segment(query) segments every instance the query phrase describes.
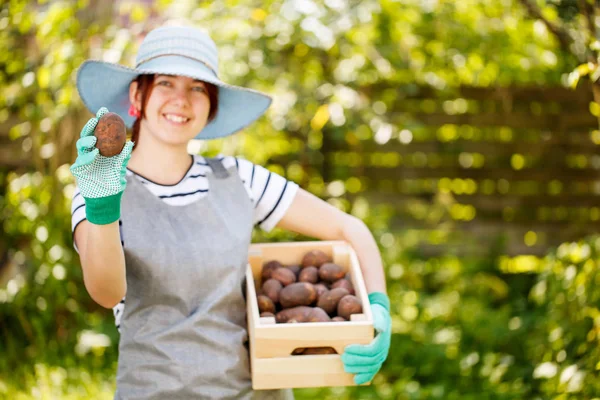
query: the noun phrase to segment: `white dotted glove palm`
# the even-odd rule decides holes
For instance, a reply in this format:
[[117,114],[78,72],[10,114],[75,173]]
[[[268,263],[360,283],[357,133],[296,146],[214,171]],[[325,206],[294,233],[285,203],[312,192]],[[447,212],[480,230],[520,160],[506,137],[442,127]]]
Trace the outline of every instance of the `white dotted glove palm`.
[[70,169],[75,177],[86,204],[86,216],[89,222],[100,225],[108,224],[117,221],[120,217],[120,202],[122,194],[126,186],[126,181],[125,177],[127,164],[130,158],[134,143],[128,140],[120,153],[111,157],[103,157],[95,146],[97,138],[93,135],[99,119],[109,111],[103,107],[97,112],[96,117],[91,118],[82,129],[79,139],[76,144],[78,155],[77,159]]

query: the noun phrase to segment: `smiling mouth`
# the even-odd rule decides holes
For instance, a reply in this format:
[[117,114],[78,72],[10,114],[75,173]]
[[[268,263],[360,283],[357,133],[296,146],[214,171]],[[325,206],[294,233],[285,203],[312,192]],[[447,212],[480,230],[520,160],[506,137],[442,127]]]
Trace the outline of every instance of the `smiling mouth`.
[[190,120],[189,118],[171,114],[163,114],[163,117],[170,122],[175,124],[182,125],[186,123]]

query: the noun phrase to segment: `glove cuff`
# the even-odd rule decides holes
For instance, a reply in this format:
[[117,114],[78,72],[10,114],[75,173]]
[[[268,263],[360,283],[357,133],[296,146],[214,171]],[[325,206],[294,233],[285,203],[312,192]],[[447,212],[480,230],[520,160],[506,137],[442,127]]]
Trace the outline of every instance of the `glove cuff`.
[[97,198],[90,198],[84,197],[86,208],[86,217],[89,222],[98,225],[105,225],[117,221],[120,217],[120,204],[123,191],[116,194],[109,196]]
[[389,297],[385,294],[381,292],[373,292],[368,294],[368,297],[370,304],[377,304],[385,308],[388,313],[390,312],[390,302]]

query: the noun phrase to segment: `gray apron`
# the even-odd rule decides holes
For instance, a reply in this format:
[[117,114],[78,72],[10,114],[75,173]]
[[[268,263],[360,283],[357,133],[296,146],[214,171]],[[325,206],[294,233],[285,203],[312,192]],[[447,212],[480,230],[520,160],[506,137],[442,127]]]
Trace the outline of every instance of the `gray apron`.
[[127,292],[120,334],[116,399],[132,400],[221,399],[293,399],[292,390],[253,391],[251,386],[245,301],[243,284],[253,224],[253,205],[234,167],[227,171],[218,159],[206,159],[213,171],[207,174],[210,189],[207,196],[185,206],[169,206],[149,191],[134,177],[127,177],[127,186],[122,199],[123,240],[126,263]]

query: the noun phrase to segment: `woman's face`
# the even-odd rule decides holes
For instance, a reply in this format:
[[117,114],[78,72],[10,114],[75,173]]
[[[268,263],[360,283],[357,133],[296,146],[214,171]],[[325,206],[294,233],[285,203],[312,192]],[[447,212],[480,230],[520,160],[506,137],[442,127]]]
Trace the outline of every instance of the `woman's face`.
[[196,136],[206,125],[210,107],[209,99],[205,84],[201,81],[192,78],[180,76],[158,75],[154,79],[150,96],[145,108],[145,118],[141,121],[146,130],[159,141],[173,145],[187,145],[188,141]]

